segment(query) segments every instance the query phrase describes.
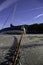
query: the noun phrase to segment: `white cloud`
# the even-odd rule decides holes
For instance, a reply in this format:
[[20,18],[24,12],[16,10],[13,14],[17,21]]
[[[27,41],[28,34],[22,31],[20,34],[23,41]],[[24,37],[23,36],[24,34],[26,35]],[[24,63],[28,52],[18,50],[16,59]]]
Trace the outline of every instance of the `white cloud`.
[[41,9],[43,9],[43,7],[38,7],[29,9],[25,10],[22,10],[22,12],[27,12],[36,10]]
[[40,14],[34,17],[34,19],[36,19],[42,16],[43,16],[43,12],[42,14]]
[[6,8],[12,4],[17,2],[19,0],[7,0],[1,5],[0,6],[0,11],[1,11]]

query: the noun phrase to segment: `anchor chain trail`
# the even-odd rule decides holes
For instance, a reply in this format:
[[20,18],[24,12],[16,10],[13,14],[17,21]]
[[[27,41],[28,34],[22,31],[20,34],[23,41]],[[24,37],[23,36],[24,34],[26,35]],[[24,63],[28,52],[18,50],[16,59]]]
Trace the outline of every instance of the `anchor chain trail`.
[[9,65],[17,65],[19,61],[19,52],[20,46],[23,36],[24,32],[21,36],[20,41],[19,39],[19,43],[13,56],[12,61]]

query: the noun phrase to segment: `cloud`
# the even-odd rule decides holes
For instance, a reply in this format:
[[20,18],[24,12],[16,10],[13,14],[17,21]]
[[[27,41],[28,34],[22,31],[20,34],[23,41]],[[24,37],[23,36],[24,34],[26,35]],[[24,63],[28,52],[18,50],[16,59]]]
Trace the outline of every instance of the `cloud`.
[[35,7],[37,8],[30,9],[30,11],[33,10],[42,9],[43,7]]
[[43,12],[42,14],[40,14],[34,17],[34,19],[36,19],[42,16],[43,16]]
[[27,12],[36,10],[41,9],[43,9],[43,7],[38,7],[29,9],[25,10],[22,10],[22,12]]
[[0,6],[0,11],[1,11],[6,8],[10,6],[12,4],[17,2],[19,0],[7,0],[2,4]]

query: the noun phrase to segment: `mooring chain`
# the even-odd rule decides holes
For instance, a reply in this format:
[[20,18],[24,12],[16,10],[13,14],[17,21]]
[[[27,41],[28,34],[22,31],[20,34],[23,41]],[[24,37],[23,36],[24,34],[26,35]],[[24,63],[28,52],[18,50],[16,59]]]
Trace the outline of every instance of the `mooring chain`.
[[19,53],[20,46],[23,36],[24,33],[22,33],[22,34],[19,41],[18,45],[15,52],[14,53],[12,60],[12,62],[8,65],[16,65],[18,59]]

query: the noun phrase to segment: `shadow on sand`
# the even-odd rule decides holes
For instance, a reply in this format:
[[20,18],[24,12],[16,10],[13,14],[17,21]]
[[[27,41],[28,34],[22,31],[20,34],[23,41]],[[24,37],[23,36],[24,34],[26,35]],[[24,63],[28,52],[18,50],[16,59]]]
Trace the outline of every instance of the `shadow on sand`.
[[7,61],[1,63],[0,65],[9,65],[10,62],[12,62],[12,58],[16,50],[18,43],[18,41],[16,37],[14,35],[14,39],[13,44],[9,49],[8,52],[5,57],[4,59]]

